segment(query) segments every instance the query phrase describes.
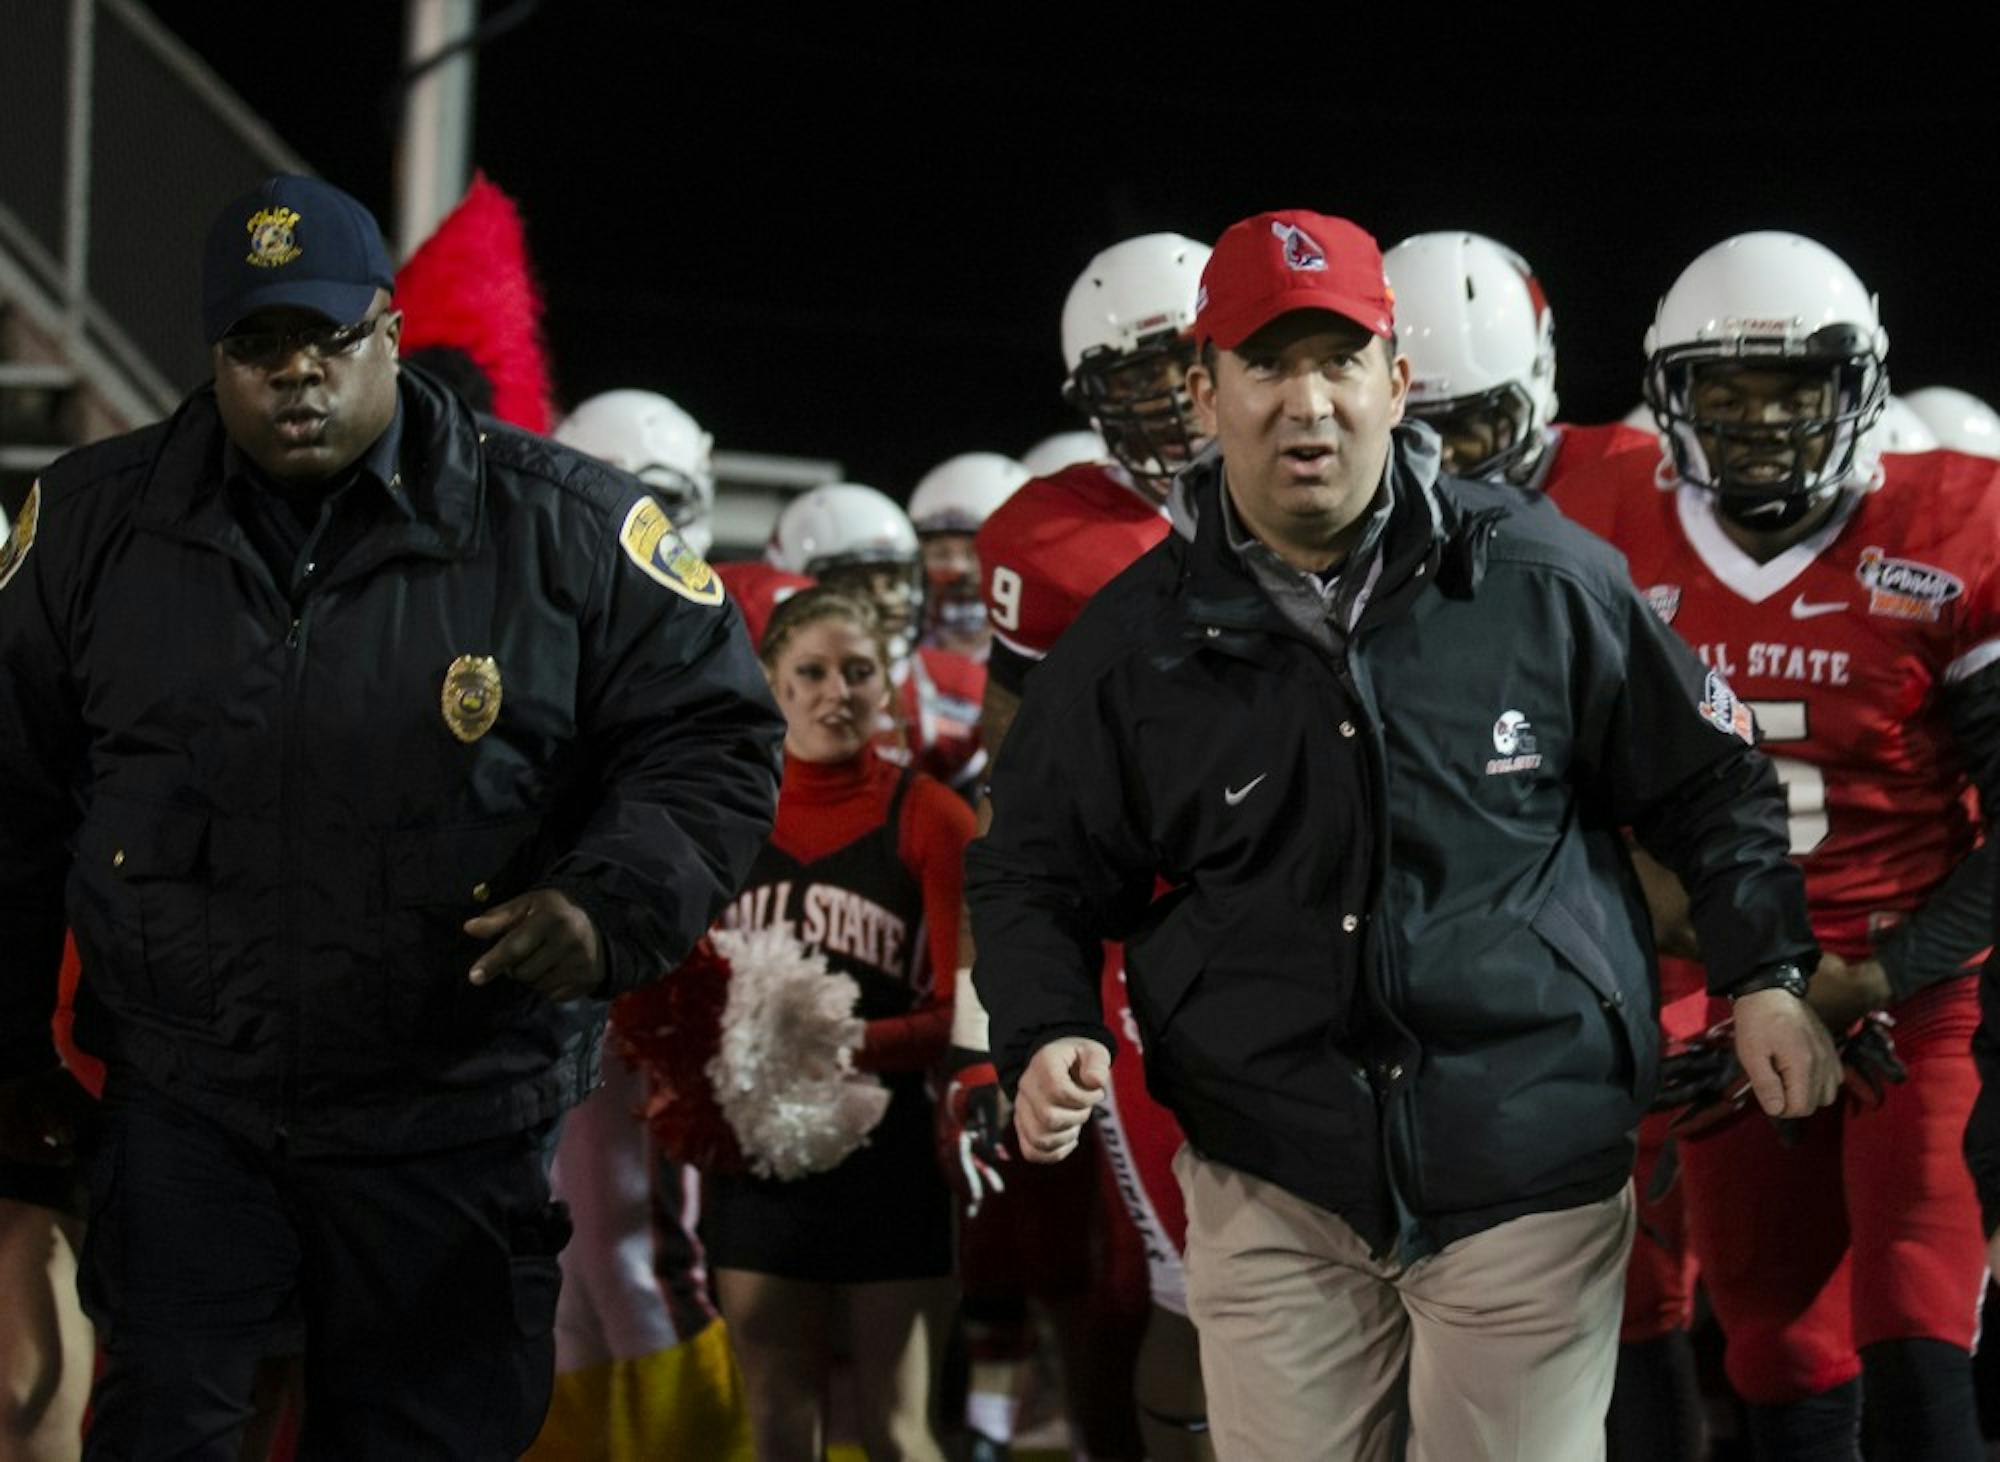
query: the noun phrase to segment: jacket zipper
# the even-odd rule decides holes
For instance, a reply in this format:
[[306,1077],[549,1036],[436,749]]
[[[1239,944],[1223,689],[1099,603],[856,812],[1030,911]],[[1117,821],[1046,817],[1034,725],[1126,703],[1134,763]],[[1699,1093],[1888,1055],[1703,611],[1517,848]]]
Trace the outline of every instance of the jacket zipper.
[[[1336,665],[1336,678],[1362,713],[1367,733],[1366,751],[1372,773],[1376,853],[1369,894],[1362,977],[1373,981],[1378,1006],[1412,1050],[1418,1042],[1401,1017],[1402,983],[1394,945],[1384,928],[1385,892],[1392,851],[1386,752],[1378,707],[1352,668],[1352,657],[1362,638],[1359,633],[1349,637],[1347,652]],[[1405,1264],[1430,1252],[1417,1216],[1422,1204],[1421,1165],[1412,1096],[1413,1084],[1398,1067],[1377,1062],[1369,1075],[1380,1106],[1384,1166],[1397,1228],[1392,1252]]]
[[285,1035],[286,1057],[281,1074],[279,1112],[275,1131],[281,1144],[288,1139],[291,1116],[297,1109],[304,1010],[301,971],[298,834],[296,801],[299,707],[309,635],[310,598],[294,609],[284,641],[287,657],[280,755],[279,819],[284,935],[284,969],[292,994],[291,1018]]

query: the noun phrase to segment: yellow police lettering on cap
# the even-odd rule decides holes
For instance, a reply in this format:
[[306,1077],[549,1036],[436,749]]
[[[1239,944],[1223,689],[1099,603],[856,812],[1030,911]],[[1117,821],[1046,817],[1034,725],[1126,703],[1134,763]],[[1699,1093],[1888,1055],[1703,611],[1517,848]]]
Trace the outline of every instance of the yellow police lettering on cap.
[[496,723],[503,697],[502,679],[496,662],[492,657],[461,655],[450,664],[444,680],[441,699],[442,716],[448,729],[462,743],[471,744],[485,735]]
[[250,236],[250,250],[245,262],[257,267],[274,268],[287,264],[299,257],[303,251],[296,241],[295,231],[301,220],[296,210],[281,208],[259,210],[247,221],[246,228]]
[[11,534],[0,548],[0,590],[9,584],[24,562],[34,542],[37,532],[39,512],[39,481],[32,486],[13,527]]
[[723,586],[712,568],[680,538],[665,511],[649,496],[638,498],[627,514],[620,532],[620,544],[633,563],[650,577],[682,597],[702,606],[716,606],[723,601]]

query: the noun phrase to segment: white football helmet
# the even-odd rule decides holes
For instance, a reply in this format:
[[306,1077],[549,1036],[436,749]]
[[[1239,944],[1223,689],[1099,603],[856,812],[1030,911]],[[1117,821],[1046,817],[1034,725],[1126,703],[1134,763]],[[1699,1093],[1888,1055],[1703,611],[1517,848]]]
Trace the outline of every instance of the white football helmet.
[[985,608],[980,591],[979,562],[971,538],[986,520],[1031,474],[1023,464],[996,453],[978,452],[957,455],[936,466],[919,481],[909,501],[909,514],[922,545],[925,578],[924,641],[982,658],[988,645]]
[[1986,458],[2000,458],[2000,414],[1979,398],[1961,390],[1941,385],[1917,390],[1902,398],[1909,408],[1929,426],[1943,448]]
[[1452,231],[1421,234],[1401,241],[1383,256],[1384,271],[1394,292],[1398,346],[1412,363],[1407,412],[1437,430],[1444,444],[1447,470],[1462,476],[1527,481],[1546,449],[1556,408],[1554,322],[1542,289],[1524,258],[1502,245],[1474,232]]
[[1051,434],[1034,444],[1019,459],[1034,478],[1047,477],[1071,465],[1110,461],[1109,451],[1103,439],[1094,430],[1081,429]]
[[1880,451],[1885,454],[1909,454],[1936,450],[1941,442],[1926,422],[1900,397],[1892,394],[1887,397],[1876,429],[1879,439]]
[[1202,442],[1183,375],[1195,356],[1192,332],[1200,277],[1212,250],[1180,234],[1141,235],[1112,246],[1092,259],[1070,289],[1062,314],[1062,343],[1068,373],[1064,397],[1088,414],[1111,453],[1142,487],[1162,499],[1173,474],[1192,459]]
[[[1835,490],[1879,485],[1879,436],[1875,431],[1888,395],[1887,336],[1879,321],[1876,301],[1841,258],[1812,240],[1786,232],[1755,232],[1733,237],[1697,256],[1663,297],[1646,338],[1645,398],[1656,414],[1678,479],[1719,495],[1719,510],[1749,528],[1781,531]],[[1797,384],[1784,404],[1765,401],[1768,383],[1731,402],[1732,377],[1796,376]],[[1721,397],[1698,402],[1698,388]]]
[[1023,464],[997,453],[975,452],[956,455],[930,470],[917,484],[909,500],[908,516],[919,538],[938,533],[975,533],[986,518],[1032,474]]
[[849,482],[819,486],[792,500],[778,516],[764,557],[777,567],[868,598],[875,604],[894,659],[906,655],[922,604],[922,575],[919,541],[907,515],[894,501],[872,487]]
[[694,551],[706,557],[713,543],[712,521],[716,490],[711,461],[712,437],[669,398],[650,391],[619,388],[592,396],[572,410],[551,433],[553,439],[627,471],[652,487],[673,524]]

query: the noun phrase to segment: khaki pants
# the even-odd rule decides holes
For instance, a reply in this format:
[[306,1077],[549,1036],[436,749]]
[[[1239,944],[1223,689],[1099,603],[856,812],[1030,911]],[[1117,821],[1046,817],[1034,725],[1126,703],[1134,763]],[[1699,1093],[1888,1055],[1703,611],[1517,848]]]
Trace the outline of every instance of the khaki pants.
[[1625,1264],[1634,1229],[1630,1187],[1605,1202],[1508,1221],[1407,1267],[1370,1258],[1366,1245],[1342,1219],[1269,1183],[1183,1149],[1174,1160],[1188,1210],[1186,1266],[1190,1312],[1199,1330],[1203,1376],[1214,1443],[1221,1462],[1373,1462],[1390,1458],[1406,1417],[1412,1462],[1571,1462],[1604,1457],[1604,1419],[1613,1383]]

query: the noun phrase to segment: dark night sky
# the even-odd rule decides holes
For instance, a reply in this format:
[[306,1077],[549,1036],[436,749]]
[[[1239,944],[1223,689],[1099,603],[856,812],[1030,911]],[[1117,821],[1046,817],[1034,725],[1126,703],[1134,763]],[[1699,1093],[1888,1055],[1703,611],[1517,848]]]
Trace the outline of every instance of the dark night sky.
[[[1994,232],[1986,220],[1997,140],[1991,82],[1948,75],[1948,37],[1895,86],[1866,35],[1833,35],[1821,61],[1782,35],[1693,34],[1682,55],[1600,40],[1588,54],[1470,41],[1433,9],[1440,59],[1421,59],[1406,35],[1350,78],[1316,65],[1296,11],[1209,8],[1200,15],[1291,18],[1254,38],[1029,31],[1019,11],[859,33],[846,7],[817,24],[740,19],[642,0],[551,0],[480,55],[474,159],[521,203],[544,284],[559,389],[568,401],[611,386],[642,385],[675,396],[728,447],[828,456],[899,497],[928,465],[961,449],[1019,450],[1072,422],[1060,400],[1059,308],[1069,283],[1095,249],[1137,232],[1167,228],[1209,239],[1234,219],[1267,207],[1306,206],[1354,217],[1386,244],[1424,228],[1469,227],[1508,241],[1534,263],[1556,310],[1563,416],[1584,421],[1619,416],[1638,402],[1639,343],[1658,295],[1697,251],[1744,228],[1787,227],[1827,242],[1882,296],[1897,389],[1946,382],[2000,401]],[[401,8],[385,2],[319,7],[308,67],[301,66],[301,9],[155,0],[152,7],[317,169],[389,217]]]

